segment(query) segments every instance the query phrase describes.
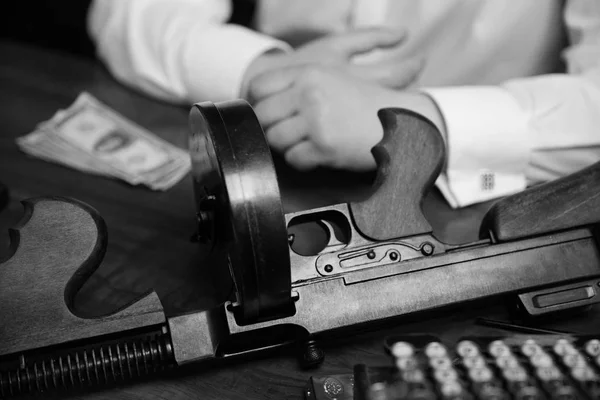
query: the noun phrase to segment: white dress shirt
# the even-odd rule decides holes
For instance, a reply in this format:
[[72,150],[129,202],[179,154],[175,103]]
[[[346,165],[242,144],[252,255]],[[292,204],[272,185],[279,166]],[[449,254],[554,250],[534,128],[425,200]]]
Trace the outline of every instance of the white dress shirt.
[[[596,0],[337,0],[263,0],[258,3],[254,30],[226,23],[231,13],[231,3],[225,0],[94,0],[89,15],[89,31],[97,46],[98,55],[118,79],[162,99],[179,102],[215,101],[240,97],[241,83],[246,69],[255,58],[272,48],[292,51],[293,46],[322,35],[368,26],[402,27],[408,31],[408,38],[401,47],[408,57],[420,55],[426,59],[425,69],[414,86],[431,95],[442,113],[447,131],[447,163],[437,184],[451,205],[459,207],[521,191],[528,184],[549,180],[575,171],[600,159],[600,2]],[[356,62],[364,62],[386,56],[386,51],[378,51]],[[566,73],[557,73],[562,64],[566,67]]]

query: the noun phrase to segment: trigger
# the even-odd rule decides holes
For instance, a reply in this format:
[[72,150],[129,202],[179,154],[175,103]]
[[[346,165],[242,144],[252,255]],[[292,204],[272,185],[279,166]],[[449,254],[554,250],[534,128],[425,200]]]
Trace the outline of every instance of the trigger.
[[324,226],[327,231],[328,241],[327,245],[324,247],[329,251],[333,251],[337,250],[346,246],[346,243],[339,240],[337,236],[334,228],[331,223],[325,220],[318,221]]

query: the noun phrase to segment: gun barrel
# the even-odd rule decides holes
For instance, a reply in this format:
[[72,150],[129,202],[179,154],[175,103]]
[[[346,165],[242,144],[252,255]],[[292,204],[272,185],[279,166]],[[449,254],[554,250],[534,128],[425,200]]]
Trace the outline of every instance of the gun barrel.
[[145,328],[141,330],[119,334],[117,338],[108,336],[97,338],[90,338],[82,341],[43,348],[37,348],[0,358],[0,399],[42,392],[62,391],[72,389],[117,384],[162,371],[176,365],[167,328],[163,325]]

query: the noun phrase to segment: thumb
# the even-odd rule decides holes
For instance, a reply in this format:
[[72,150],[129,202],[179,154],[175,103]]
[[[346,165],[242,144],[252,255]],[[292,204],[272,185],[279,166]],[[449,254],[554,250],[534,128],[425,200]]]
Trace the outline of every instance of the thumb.
[[349,58],[354,55],[371,51],[378,48],[386,48],[395,46],[403,42],[406,37],[406,31],[401,29],[379,28],[364,28],[340,34],[333,38],[335,47],[342,52]]

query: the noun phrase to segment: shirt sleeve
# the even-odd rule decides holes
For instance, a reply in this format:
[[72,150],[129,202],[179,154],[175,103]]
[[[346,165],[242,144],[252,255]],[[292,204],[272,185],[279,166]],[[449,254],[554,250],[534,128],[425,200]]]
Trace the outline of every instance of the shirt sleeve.
[[226,23],[231,13],[231,3],[224,0],[94,0],[88,14],[88,30],[97,47],[97,54],[116,78],[126,84],[167,101],[176,102],[195,102],[205,100],[215,101],[239,97],[244,73],[252,61],[261,54],[276,49],[291,51],[290,47],[285,43],[243,27]]
[[444,118],[448,154],[445,170],[436,183],[452,207],[461,207],[522,191],[527,185],[557,178],[576,171],[600,159],[600,45],[600,3],[593,0],[570,0],[566,5],[564,13],[571,44],[563,53],[568,68],[566,74],[551,74],[510,80],[499,86],[430,88],[424,89],[436,102]]

